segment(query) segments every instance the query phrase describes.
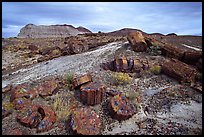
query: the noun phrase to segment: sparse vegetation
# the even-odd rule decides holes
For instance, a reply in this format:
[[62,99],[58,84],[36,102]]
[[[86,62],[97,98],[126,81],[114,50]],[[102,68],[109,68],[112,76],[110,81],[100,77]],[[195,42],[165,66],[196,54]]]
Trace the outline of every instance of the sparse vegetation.
[[62,95],[57,93],[56,96],[56,97],[52,106],[54,110],[58,120],[67,120],[69,115],[71,112],[70,108],[69,107],[70,105],[68,101],[64,101],[63,97]]
[[121,83],[121,85],[130,83],[132,80],[132,78],[126,73],[120,72],[116,72],[112,74],[113,81],[116,85],[120,85]]
[[72,84],[74,75],[74,73],[70,72],[68,74],[67,72],[66,78],[68,87],[71,88],[72,88]]
[[161,73],[161,66],[157,65],[156,65],[152,67],[151,66],[150,71],[152,73],[158,75]]

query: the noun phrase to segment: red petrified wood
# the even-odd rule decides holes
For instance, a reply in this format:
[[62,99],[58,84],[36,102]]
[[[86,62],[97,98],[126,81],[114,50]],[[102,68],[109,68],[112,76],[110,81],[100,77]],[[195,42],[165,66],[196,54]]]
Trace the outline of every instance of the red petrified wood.
[[56,80],[52,79],[50,80],[48,80],[44,82],[36,88],[38,91],[40,96],[44,97],[43,98],[48,96],[51,95],[58,90],[58,82],[57,84]]
[[73,79],[73,87],[76,88],[82,85],[83,84],[88,83],[86,82],[91,82],[92,80],[92,78],[90,74],[86,74],[79,77],[76,77],[76,75]]
[[79,108],[78,110],[74,111],[71,115],[71,119],[69,124],[71,128],[74,132],[74,133],[84,135],[96,135],[100,133],[101,125],[101,121],[99,117],[99,115],[97,115],[95,111],[90,109],[91,108]]
[[121,94],[119,94],[115,96],[110,99],[109,107],[110,113],[112,116],[114,118],[121,121],[121,120],[125,120],[131,117],[136,113],[136,109],[133,104],[131,104],[127,98],[123,95]]
[[106,89],[105,85],[104,85],[99,82],[92,82],[88,83],[84,85],[81,86],[80,91],[81,89],[80,94],[80,98],[82,102],[88,105],[95,105],[101,103],[104,95],[104,93]]

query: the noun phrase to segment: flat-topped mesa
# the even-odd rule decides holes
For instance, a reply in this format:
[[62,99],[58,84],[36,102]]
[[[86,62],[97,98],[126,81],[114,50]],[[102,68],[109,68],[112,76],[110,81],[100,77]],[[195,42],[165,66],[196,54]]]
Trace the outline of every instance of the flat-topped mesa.
[[79,34],[92,33],[91,31],[83,27],[80,27],[76,28],[71,25],[63,24],[65,25],[41,25],[37,26],[33,24],[28,24],[20,30],[20,32],[17,37],[20,38],[40,38],[57,37],[62,37],[75,36]]

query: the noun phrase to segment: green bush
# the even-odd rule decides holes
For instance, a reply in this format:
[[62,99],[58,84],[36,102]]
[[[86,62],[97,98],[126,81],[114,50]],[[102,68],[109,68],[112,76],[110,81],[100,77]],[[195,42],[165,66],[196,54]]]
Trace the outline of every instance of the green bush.
[[113,81],[116,85],[120,85],[121,83],[121,85],[130,83],[132,80],[132,78],[126,73],[120,72],[116,72],[112,74]]
[[157,65],[154,66],[150,68],[150,72],[156,74],[157,75],[161,73],[161,66]]
[[72,87],[73,77],[74,77],[74,73],[69,72],[68,74],[67,72],[66,78],[68,87],[71,88]]

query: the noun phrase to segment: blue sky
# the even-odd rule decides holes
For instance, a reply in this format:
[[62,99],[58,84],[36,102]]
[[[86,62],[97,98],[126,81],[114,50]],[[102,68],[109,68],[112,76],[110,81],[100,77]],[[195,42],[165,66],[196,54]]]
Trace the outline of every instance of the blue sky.
[[149,33],[153,33],[157,32],[162,34],[175,33],[179,35],[202,35],[202,2],[64,2],[20,2],[2,2],[2,35],[4,38],[9,37],[16,37],[22,27],[29,23],[32,23],[36,25],[46,25],[65,24],[69,24],[75,27],[82,26],[87,28],[93,32],[97,32],[100,31],[105,32],[109,32],[117,30],[124,28],[132,28],[139,29],[145,32]]

